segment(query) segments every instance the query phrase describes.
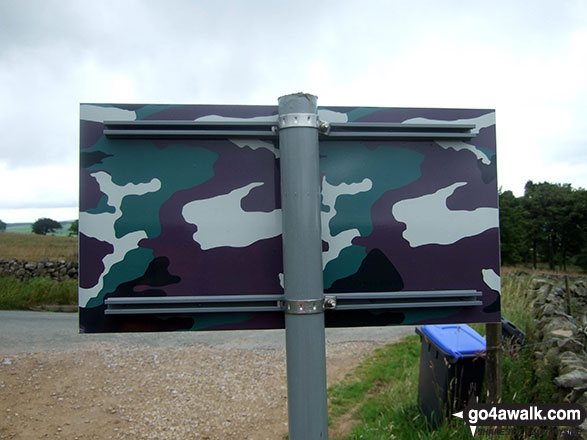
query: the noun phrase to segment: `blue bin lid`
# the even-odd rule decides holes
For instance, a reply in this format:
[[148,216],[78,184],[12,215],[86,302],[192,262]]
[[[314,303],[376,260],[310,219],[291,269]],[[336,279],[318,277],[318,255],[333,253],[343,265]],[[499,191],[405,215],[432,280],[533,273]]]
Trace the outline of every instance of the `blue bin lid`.
[[471,356],[485,351],[486,347],[486,341],[482,336],[469,326],[465,324],[450,324],[446,325],[424,325],[419,328],[419,333],[423,334],[441,350],[446,354],[458,359],[467,356]]

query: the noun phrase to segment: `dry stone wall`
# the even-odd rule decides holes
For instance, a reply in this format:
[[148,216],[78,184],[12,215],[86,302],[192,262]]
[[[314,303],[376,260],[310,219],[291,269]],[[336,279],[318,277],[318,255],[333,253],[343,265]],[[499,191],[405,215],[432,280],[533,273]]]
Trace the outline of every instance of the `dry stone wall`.
[[[587,409],[587,288],[585,280],[577,280],[568,287],[555,287],[560,281],[555,283],[551,280],[535,279],[532,286],[535,298],[532,309],[536,324],[536,336],[538,340],[534,353],[535,365],[538,377],[552,377],[557,390],[558,395],[553,396],[553,401],[579,403]],[[582,438],[587,438],[587,421],[581,427]]]
[[0,276],[13,276],[20,280],[26,280],[35,277],[48,277],[58,281],[70,279],[77,279],[78,275],[78,262],[68,262],[63,260],[55,261],[44,260],[37,262],[31,262],[23,260],[11,259],[0,259]]

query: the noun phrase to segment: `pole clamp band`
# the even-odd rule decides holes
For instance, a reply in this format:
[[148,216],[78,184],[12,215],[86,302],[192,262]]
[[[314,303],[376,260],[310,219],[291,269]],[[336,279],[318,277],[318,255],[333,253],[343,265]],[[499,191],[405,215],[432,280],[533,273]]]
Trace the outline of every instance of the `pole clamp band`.
[[336,296],[325,296],[325,299],[305,300],[289,300],[281,301],[281,306],[286,314],[315,314],[322,313],[326,310],[334,309],[336,306]]
[[286,314],[314,314],[323,313],[325,309],[323,299],[319,300],[287,300],[283,301],[283,308]]
[[302,127],[319,128],[319,119],[317,113],[287,113],[289,114],[279,115],[278,120],[278,125],[279,129],[283,129],[295,127]]

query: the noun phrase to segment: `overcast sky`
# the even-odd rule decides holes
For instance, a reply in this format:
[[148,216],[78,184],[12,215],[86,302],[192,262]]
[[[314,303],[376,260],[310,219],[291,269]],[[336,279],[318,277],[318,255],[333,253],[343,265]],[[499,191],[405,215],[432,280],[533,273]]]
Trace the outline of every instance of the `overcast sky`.
[[418,107],[496,108],[499,186],[521,196],[527,180],[570,183],[575,187],[587,188],[587,0],[483,1],[308,1],[184,1],[180,0],[132,1],[0,0],[0,219],[6,222],[33,221],[42,216],[62,220],[77,218],[78,188],[79,102],[128,103],[255,104],[275,105],[279,96],[300,91],[317,94],[319,105]]

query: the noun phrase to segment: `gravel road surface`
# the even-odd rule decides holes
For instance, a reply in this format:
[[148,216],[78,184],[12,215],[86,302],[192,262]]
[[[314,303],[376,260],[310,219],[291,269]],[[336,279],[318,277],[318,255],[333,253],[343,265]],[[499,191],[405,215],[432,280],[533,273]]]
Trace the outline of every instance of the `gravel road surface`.
[[[81,335],[77,333],[77,314],[37,312],[0,312],[0,439],[219,439],[281,440],[287,432],[287,384],[285,362],[284,331],[210,332]],[[414,334],[414,327],[387,327],[383,328],[327,329],[327,372],[329,385],[341,381],[373,350],[402,336]],[[341,434],[342,427],[332,425],[330,437]]]

